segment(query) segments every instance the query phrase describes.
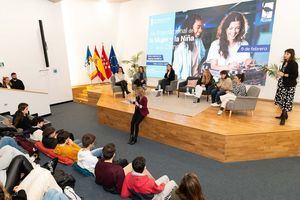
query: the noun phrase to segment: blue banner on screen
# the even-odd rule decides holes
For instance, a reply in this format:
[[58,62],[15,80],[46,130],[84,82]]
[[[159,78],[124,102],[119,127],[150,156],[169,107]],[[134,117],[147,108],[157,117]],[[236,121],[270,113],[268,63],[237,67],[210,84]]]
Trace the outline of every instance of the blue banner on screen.
[[150,17],[149,30],[147,60],[147,73],[149,77],[163,77],[166,71],[166,64],[171,63],[179,79],[185,79],[189,76],[201,76],[204,70],[209,70],[216,80],[219,78],[219,72],[222,70],[228,70],[231,74],[244,73],[246,78],[245,83],[256,85],[265,85],[266,75],[260,68],[268,63],[275,11],[276,0],[257,0],[219,6],[158,15]]

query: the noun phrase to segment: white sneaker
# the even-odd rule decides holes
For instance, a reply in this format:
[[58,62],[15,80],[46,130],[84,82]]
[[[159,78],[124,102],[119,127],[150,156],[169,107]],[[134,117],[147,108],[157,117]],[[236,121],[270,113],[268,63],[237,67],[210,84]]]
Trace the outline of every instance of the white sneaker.
[[220,109],[217,113],[217,115],[222,115],[223,111],[221,110]]
[[211,106],[214,107],[218,107],[221,106],[217,103],[212,103]]
[[81,199],[70,186],[66,186],[64,189],[64,194],[71,200],[81,200]]

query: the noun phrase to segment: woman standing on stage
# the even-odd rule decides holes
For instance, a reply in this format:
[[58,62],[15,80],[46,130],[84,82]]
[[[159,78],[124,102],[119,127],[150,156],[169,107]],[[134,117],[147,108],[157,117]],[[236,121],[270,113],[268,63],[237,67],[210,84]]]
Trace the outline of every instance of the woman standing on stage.
[[137,141],[138,134],[139,130],[139,125],[142,121],[149,113],[149,111],[147,105],[148,100],[144,93],[145,93],[144,89],[140,87],[139,86],[136,90],[136,100],[134,101],[129,101],[134,104],[135,104],[135,109],[131,122],[131,127],[130,138],[128,142],[128,144],[132,145],[136,143]]
[[275,105],[278,105],[282,111],[281,115],[275,118],[281,119],[280,120],[280,125],[285,125],[285,120],[287,120],[288,116],[287,112],[291,111],[293,106],[293,100],[295,95],[295,91],[297,83],[298,73],[298,65],[296,61],[295,60],[295,53],[294,49],[287,49],[284,53],[284,61],[282,66],[277,75],[279,78],[278,82],[278,86],[275,98]]

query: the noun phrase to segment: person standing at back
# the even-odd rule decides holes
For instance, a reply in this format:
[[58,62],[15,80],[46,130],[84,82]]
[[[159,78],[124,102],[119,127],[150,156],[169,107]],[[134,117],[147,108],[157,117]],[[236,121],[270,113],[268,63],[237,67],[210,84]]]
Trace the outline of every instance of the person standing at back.
[[22,81],[18,79],[17,80],[17,75],[14,71],[12,74],[11,72],[11,77],[12,79],[10,80],[11,86],[12,89],[16,89],[25,90],[25,87]]

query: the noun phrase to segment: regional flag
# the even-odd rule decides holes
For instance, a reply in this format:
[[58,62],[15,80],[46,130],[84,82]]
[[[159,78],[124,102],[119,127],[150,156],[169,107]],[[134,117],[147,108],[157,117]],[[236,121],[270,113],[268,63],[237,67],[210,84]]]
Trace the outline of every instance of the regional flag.
[[91,63],[92,59],[92,55],[90,51],[89,46],[87,46],[87,49],[85,63],[85,67],[89,67]]
[[113,73],[114,74],[118,72],[118,66],[119,68],[118,60],[117,60],[115,52],[113,46],[111,46],[110,54],[109,56],[110,66]]
[[93,60],[92,55],[90,51],[89,46],[87,46],[87,49],[85,62],[85,66],[87,70],[90,80],[93,80],[97,75],[97,68],[96,70],[94,63],[93,65]]
[[99,77],[103,82],[106,78],[107,80],[107,78],[103,64],[98,52],[95,46],[93,57],[93,60],[98,72],[99,73],[97,73]]
[[112,72],[110,67],[110,63],[108,58],[104,49],[104,47],[102,44],[102,53],[101,57],[103,65],[104,65],[106,76],[108,79],[112,76]]

